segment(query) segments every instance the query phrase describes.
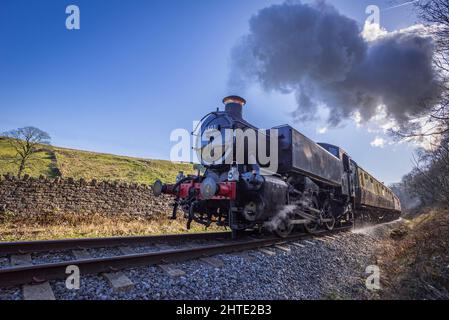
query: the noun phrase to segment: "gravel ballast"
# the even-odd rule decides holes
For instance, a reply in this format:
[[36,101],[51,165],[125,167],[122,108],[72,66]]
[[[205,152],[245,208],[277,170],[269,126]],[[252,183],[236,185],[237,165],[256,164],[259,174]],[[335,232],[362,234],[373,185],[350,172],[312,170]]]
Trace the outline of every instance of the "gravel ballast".
[[[299,241],[304,246],[296,246],[291,243],[281,245],[290,248],[290,253],[275,247],[267,247],[276,254],[272,256],[257,250],[253,250],[242,253],[226,254],[214,256],[224,262],[223,266],[218,268],[211,265],[202,260],[194,260],[172,265],[173,268],[184,271],[186,275],[175,277],[170,276],[159,266],[140,267],[121,271],[135,284],[133,288],[126,291],[114,291],[104,275],[91,275],[81,276],[80,290],[70,290],[66,288],[65,281],[50,281],[56,299],[207,299],[242,299],[247,300],[266,299],[366,299],[374,297],[373,293],[366,288],[365,282],[369,274],[364,273],[367,267],[376,263],[375,253],[381,240],[387,236],[396,223],[351,232],[346,232],[335,235],[335,239],[327,238]],[[0,289],[0,299],[22,299],[20,288]]]

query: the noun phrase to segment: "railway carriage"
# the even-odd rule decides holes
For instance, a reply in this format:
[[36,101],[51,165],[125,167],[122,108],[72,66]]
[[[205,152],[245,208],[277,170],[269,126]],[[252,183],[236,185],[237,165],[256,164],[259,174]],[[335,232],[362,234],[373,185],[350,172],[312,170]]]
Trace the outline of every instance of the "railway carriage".
[[[400,201],[391,190],[363,169],[340,147],[325,143],[316,143],[288,125],[279,126],[266,131],[260,130],[243,119],[242,111],[247,101],[237,95],[224,98],[225,110],[212,112],[205,116],[201,121],[199,135],[200,139],[197,148],[200,160],[206,172],[190,176],[178,175],[176,184],[170,185],[163,184],[158,180],[152,188],[155,195],[170,194],[174,196],[172,219],[176,217],[178,209],[182,209],[187,220],[187,228],[194,221],[208,226],[213,222],[230,228],[236,237],[240,231],[249,229],[268,230],[286,238],[294,229],[302,228],[311,233],[324,229],[331,230],[338,226],[354,225],[355,221],[375,223],[396,220],[401,212]],[[273,147],[277,154],[277,167],[275,172],[266,170],[272,167],[259,159],[259,148],[270,150],[270,156]],[[255,148],[251,147],[245,137],[251,130],[255,132],[257,142]],[[221,147],[212,151],[215,156],[213,160],[203,158],[203,152],[214,145]],[[244,148],[244,156],[240,157],[235,153],[239,146]],[[241,142],[235,133],[239,130],[245,135]],[[206,135],[209,131],[220,132],[220,136]],[[226,135],[230,129],[234,134]]]
[[363,213],[370,213],[367,217],[372,220],[374,219],[383,220],[391,212],[401,212],[401,207],[399,199],[390,189],[376,179],[365,170],[358,166],[357,169],[357,184],[358,186],[356,194],[356,209]]

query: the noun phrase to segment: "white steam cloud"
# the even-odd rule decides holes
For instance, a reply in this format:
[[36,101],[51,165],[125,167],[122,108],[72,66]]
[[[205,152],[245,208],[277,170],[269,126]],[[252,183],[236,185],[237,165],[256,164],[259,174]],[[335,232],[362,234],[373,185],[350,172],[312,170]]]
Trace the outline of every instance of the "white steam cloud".
[[373,147],[384,148],[386,143],[386,142],[383,138],[377,137],[371,142],[371,146]]

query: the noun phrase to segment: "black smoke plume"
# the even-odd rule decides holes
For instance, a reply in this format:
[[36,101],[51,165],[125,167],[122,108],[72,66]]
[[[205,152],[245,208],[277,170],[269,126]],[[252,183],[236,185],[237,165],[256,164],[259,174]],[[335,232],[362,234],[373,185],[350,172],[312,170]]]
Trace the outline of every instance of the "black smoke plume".
[[439,77],[433,66],[434,48],[433,39],[414,28],[389,33],[370,41],[365,40],[356,21],[341,14],[332,6],[321,0],[313,4],[304,4],[300,2],[289,2],[264,8],[249,20],[250,32],[240,40],[232,52],[232,68],[230,84],[233,89],[243,89],[248,84],[254,82],[261,84],[265,90],[272,90],[284,93],[294,93],[297,101],[297,109],[293,114],[294,118],[299,121],[312,119],[316,113],[318,105],[325,105],[329,110],[329,123],[334,126],[358,111],[364,121],[374,117],[378,105],[384,105],[388,117],[395,120],[402,127],[408,120],[422,114],[428,106],[436,102],[440,94]]

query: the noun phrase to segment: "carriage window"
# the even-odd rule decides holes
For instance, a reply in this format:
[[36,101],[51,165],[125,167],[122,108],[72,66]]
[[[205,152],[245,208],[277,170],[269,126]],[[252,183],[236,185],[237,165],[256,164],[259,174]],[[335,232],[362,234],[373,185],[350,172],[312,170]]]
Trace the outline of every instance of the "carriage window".
[[369,177],[369,189],[373,192],[375,192],[375,188],[373,179],[371,178],[373,177]]

